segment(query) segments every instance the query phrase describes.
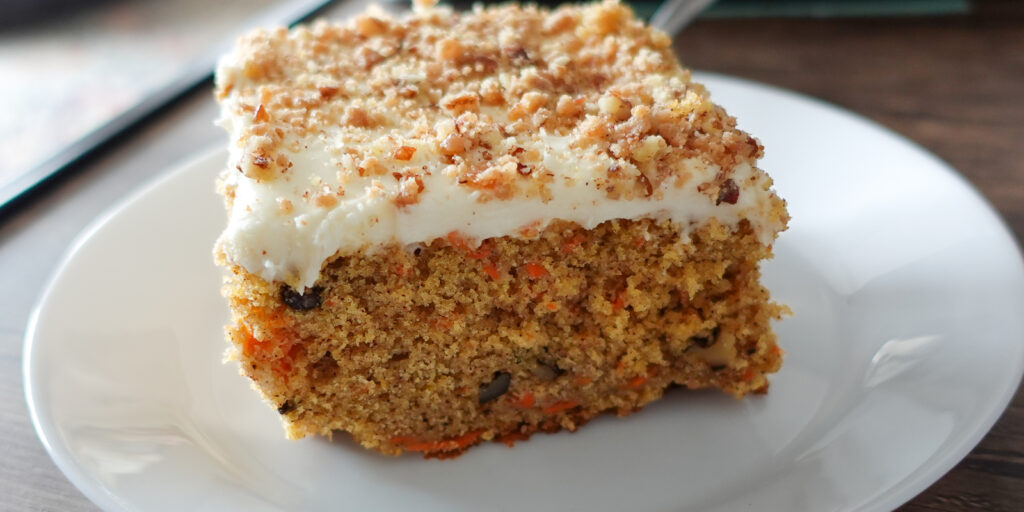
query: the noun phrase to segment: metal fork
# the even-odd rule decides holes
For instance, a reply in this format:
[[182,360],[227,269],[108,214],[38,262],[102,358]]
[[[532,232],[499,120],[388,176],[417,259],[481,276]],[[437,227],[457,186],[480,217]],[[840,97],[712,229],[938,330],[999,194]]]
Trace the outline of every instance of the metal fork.
[[665,0],[651,17],[649,24],[653,27],[663,30],[670,36],[675,36],[715,0]]

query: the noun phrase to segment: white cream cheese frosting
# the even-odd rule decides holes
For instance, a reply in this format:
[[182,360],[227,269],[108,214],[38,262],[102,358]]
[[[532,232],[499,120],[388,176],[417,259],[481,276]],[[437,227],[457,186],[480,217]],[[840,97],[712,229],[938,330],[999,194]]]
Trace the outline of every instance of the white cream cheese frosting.
[[[408,245],[442,238],[454,231],[474,240],[515,235],[528,225],[541,229],[554,219],[573,221],[588,229],[608,220],[649,217],[673,219],[685,231],[712,218],[733,227],[740,219],[748,219],[764,244],[771,243],[782,222],[776,218],[771,225],[762,224],[771,218],[771,192],[747,163],[734,170],[734,180],[759,180],[742,190],[736,204],[720,203],[697,191],[698,178],[687,186],[676,187],[666,182],[655,197],[613,200],[580,174],[580,162],[571,161],[571,155],[552,150],[544,156],[549,168],[559,176],[559,168],[574,167],[574,181],[556,179],[551,186],[552,197],[547,203],[536,197],[478,202],[477,194],[456,185],[440,168],[425,178],[419,203],[401,209],[391,200],[400,183],[394,177],[364,178],[346,188],[348,192],[329,208],[317,206],[303,198],[311,181],[328,183],[336,172],[327,160],[313,158],[314,152],[294,156],[291,179],[262,183],[246,178],[232,169],[224,173],[225,186],[234,188],[234,200],[227,227],[217,242],[226,258],[269,281],[281,281],[310,288],[316,281],[324,262],[337,253],[350,253],[390,244]],[[718,168],[694,160],[689,168],[694,176],[715,176]],[[293,207],[285,214],[280,205],[286,200]]]

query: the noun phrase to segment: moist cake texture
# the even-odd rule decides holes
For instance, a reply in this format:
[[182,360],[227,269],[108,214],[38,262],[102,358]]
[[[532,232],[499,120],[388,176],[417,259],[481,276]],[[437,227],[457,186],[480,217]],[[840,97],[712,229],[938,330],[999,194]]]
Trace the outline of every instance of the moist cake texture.
[[415,450],[435,457],[456,454],[484,440],[520,440],[537,431],[571,430],[605,410],[625,415],[660,397],[668,386],[715,387],[738,397],[768,390],[767,374],[778,370],[782,357],[769,323],[783,311],[759,283],[759,262],[771,256],[771,245],[788,220],[784,204],[756,164],[763,151],[676,61],[667,36],[643,25],[620,3],[610,2],[548,10],[506,5],[463,13],[424,4],[398,20],[374,9],[346,23],[253,32],[220,62],[216,82],[222,122],[231,139],[229,161],[218,185],[227,203],[229,222],[214,251],[217,262],[229,270],[224,290],[232,311],[229,355],[279,413],[291,438],[345,431],[363,445],[391,455]]

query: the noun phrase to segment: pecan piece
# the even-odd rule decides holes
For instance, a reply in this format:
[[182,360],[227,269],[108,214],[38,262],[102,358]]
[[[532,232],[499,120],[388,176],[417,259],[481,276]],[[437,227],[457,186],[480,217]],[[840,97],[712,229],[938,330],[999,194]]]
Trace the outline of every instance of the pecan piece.
[[720,205],[721,203],[736,204],[739,197],[739,188],[733,179],[727,179],[720,187],[716,205]]

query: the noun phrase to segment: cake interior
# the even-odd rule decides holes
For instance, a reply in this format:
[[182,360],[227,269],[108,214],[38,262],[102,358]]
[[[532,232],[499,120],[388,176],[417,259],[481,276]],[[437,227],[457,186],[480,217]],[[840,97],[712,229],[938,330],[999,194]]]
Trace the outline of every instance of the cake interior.
[[758,262],[771,254],[744,220],[733,228],[712,220],[683,234],[671,221],[619,219],[586,230],[571,222],[555,221],[542,230],[526,229],[514,236],[487,239],[478,244],[454,233],[427,243],[404,247],[396,245],[335,257],[325,262],[317,285],[301,294],[285,285],[268,282],[238,266],[233,266],[224,289],[235,317],[228,336],[233,345],[230,354],[282,416],[289,438],[345,431],[362,445],[391,455],[414,450],[433,456],[454,455],[484,440],[516,441],[538,431],[571,430],[604,411],[625,415],[660,397],[668,387],[718,388],[737,397],[767,391],[766,375],[779,369],[782,357],[769,323],[783,312],[759,283]]

